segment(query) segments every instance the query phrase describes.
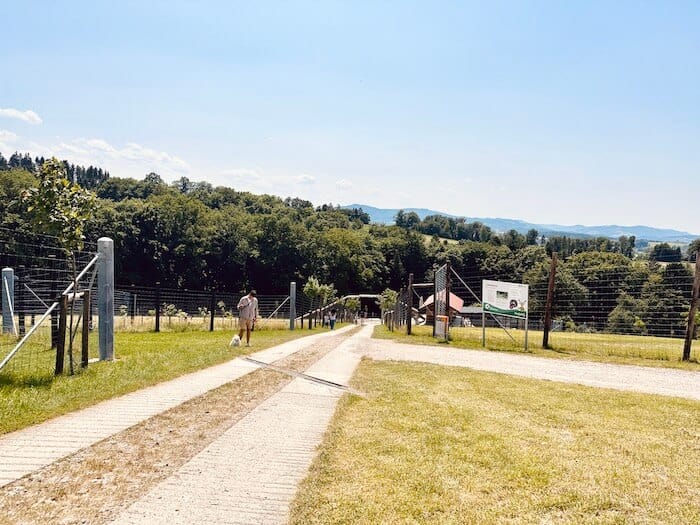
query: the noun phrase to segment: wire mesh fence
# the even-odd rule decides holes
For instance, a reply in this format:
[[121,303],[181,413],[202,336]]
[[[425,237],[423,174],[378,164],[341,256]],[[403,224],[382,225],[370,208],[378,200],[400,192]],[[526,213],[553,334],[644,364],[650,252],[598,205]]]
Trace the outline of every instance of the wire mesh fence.
[[[0,373],[4,376],[20,376],[29,380],[51,374],[55,371],[56,349],[59,329],[59,298],[69,288],[82,270],[95,261],[94,245],[87,243],[86,249],[70,255],[58,245],[57,240],[52,237],[0,228],[0,264],[3,268],[2,291],[3,332],[0,338]],[[96,341],[87,347],[97,353],[96,335],[91,335],[88,324],[90,319],[83,320],[83,292],[92,288],[94,297],[94,272],[85,272],[78,280],[78,294],[71,295],[69,302],[73,323],[66,331],[68,344],[67,348],[74,351],[66,356],[71,369],[75,363],[82,362],[83,339]]]
[[[552,306],[552,315],[554,330],[593,333],[601,332],[634,335],[657,335],[667,337],[684,337],[693,285],[693,272],[689,266],[680,263],[648,269],[641,276],[632,274],[627,270],[609,270],[606,274],[593,277],[584,270],[572,271],[565,268],[557,268]],[[469,305],[480,305],[483,280],[504,280],[529,284],[529,310],[530,326],[539,330],[543,326],[548,287],[547,274],[528,276],[520,280],[504,279],[500,275],[476,272],[457,274],[459,278],[453,277],[452,292],[457,294]],[[471,321],[474,317],[473,312],[467,312]]]
[[[683,348],[682,338],[686,337],[694,277],[693,267],[684,263],[659,264],[638,261],[630,264],[571,267],[564,264],[556,268],[551,306],[551,329],[549,341],[551,347],[564,352],[586,346],[588,351],[667,360],[677,360]],[[483,313],[481,308],[483,280],[515,282],[529,285],[528,320],[530,342],[535,344],[542,339],[547,301],[549,266],[543,265],[531,271],[525,272],[519,279],[497,272],[484,272],[477,269],[454,272],[450,279],[451,294],[459,299],[458,305],[450,304],[450,321],[453,334],[480,346],[485,334],[491,347],[522,347],[525,339],[525,319]],[[418,303],[434,290],[421,289]],[[436,282],[440,282],[440,275],[436,272]],[[697,347],[693,358],[698,359]],[[440,308],[439,297],[435,308]]]
[[339,298],[335,298],[324,300],[302,293],[297,295],[295,323],[294,324],[295,328],[313,328],[317,326],[328,327],[331,315],[335,317],[337,323],[358,322],[359,301],[355,307],[347,302],[348,297]]
[[[242,294],[222,293],[181,289],[134,287],[123,287],[116,287],[114,298],[115,330],[136,331],[167,331],[239,329],[237,305]],[[273,328],[288,328],[291,311],[290,297],[286,295],[257,295],[259,315],[255,325],[256,329]],[[303,307],[303,300],[298,302],[298,307]]]
[[409,301],[410,299],[408,290],[404,288],[398,292],[396,301],[392,308],[384,312],[382,320],[388,330],[392,331],[399,330],[405,327],[407,322],[410,305]]

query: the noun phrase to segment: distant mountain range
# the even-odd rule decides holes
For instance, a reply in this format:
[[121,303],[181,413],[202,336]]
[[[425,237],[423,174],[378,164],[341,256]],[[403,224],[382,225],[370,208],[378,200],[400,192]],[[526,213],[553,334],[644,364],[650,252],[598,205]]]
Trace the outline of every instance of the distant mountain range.
[[[565,235],[571,237],[606,237],[616,239],[623,235],[630,236],[634,235],[638,240],[665,242],[690,243],[700,236],[686,232],[670,229],[663,229],[640,225],[632,226],[607,225],[597,226],[542,224],[537,224],[515,219],[464,217],[467,222],[480,222],[499,232],[503,232],[513,229],[521,233],[525,233],[531,229],[536,229],[540,235],[550,236],[559,235]],[[386,209],[360,204],[350,204],[342,208],[361,208],[369,214],[371,222],[383,224],[392,224],[399,209]],[[422,219],[429,215],[439,215],[456,218],[457,216],[434,210],[419,208],[403,208],[405,213],[414,212]]]

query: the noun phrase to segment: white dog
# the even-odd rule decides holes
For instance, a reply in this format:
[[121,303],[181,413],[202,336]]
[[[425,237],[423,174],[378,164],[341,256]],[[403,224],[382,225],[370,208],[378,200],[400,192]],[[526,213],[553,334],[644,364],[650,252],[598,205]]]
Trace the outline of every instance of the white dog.
[[230,343],[230,346],[236,347],[240,346],[241,342],[241,340],[238,334],[237,334],[235,335],[234,335]]

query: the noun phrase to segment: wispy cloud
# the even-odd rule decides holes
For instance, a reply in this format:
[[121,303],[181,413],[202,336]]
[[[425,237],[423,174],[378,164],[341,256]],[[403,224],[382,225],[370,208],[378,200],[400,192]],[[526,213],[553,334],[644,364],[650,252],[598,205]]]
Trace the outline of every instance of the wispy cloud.
[[259,169],[253,168],[233,168],[224,170],[220,174],[220,178],[241,182],[246,181],[260,185],[262,184],[267,187],[293,185],[311,185],[317,183],[317,177],[309,174],[289,175],[283,175],[266,173]]
[[37,113],[31,110],[22,111],[12,108],[0,108],[0,117],[3,117],[17,119],[32,124],[41,124],[42,120]]
[[17,139],[17,135],[11,131],[0,129],[0,142],[8,143],[15,142]]
[[[127,143],[125,148],[114,150],[113,155],[135,161],[143,161],[155,163],[167,166],[172,169],[179,172],[186,172],[190,170],[189,164],[178,156],[170,154],[166,152],[154,150],[135,143]],[[102,143],[98,147],[103,148]],[[112,147],[105,143],[104,143],[108,147]]]
[[234,168],[225,170],[220,174],[225,178],[229,178],[239,180],[260,180],[262,177],[258,170],[247,168]]
[[4,153],[6,156],[15,148],[15,144],[18,138],[16,134],[10,131],[6,130],[0,129],[0,152]]
[[111,154],[116,154],[117,150],[107,142],[101,139],[83,139],[82,141],[88,148],[104,152]]
[[314,184],[317,179],[313,175],[305,174],[300,174],[302,175],[293,176],[290,178],[293,183],[303,184],[307,185]]
[[60,155],[77,157],[76,161],[89,164],[104,163],[122,165],[127,165],[131,168],[137,168],[144,172],[151,171],[182,174],[190,172],[190,165],[180,157],[166,152],[157,150],[135,143],[127,143],[122,147],[115,146],[100,138],[82,138],[62,143],[50,149]]
[[284,196],[304,194],[308,191],[313,191],[319,181],[318,177],[307,173],[297,174],[282,174],[268,171],[258,167],[251,168],[247,167],[231,168],[221,171],[216,179],[219,184],[232,185],[237,189],[260,193],[265,193]]

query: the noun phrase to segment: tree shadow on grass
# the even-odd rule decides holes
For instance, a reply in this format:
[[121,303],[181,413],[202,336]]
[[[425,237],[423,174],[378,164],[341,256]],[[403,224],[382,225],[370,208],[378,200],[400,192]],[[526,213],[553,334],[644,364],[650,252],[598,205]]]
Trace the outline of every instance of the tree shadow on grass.
[[21,388],[25,387],[29,388],[46,387],[50,386],[52,384],[54,377],[53,375],[47,375],[11,374],[13,373],[5,374],[0,373],[0,387],[5,387],[3,386]]
[[559,348],[550,345],[549,347],[545,348],[543,346],[543,350],[549,351],[560,354],[565,355],[574,355],[577,353],[574,351],[568,350],[563,348]]

